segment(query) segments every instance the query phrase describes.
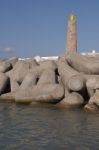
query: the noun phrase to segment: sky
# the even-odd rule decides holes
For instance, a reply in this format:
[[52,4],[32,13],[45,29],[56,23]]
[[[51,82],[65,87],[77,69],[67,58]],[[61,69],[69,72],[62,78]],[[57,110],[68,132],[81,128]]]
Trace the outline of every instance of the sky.
[[0,58],[12,57],[16,56],[17,57],[22,57],[45,56],[53,56],[62,55],[66,50],[66,40],[67,24],[70,13],[74,13],[76,17],[77,25],[78,47],[78,52],[83,52],[88,51],[95,50],[99,53],[99,0],[0,0]]

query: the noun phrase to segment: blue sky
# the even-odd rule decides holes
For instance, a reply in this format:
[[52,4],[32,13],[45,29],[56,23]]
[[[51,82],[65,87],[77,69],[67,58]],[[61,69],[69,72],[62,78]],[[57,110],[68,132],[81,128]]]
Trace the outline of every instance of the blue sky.
[[98,53],[99,51],[99,0],[0,0],[0,54],[0,58],[5,57],[10,57],[14,56],[21,57],[30,57],[39,55],[43,56],[61,55],[65,52],[66,40],[66,36],[67,24],[68,18],[71,12],[75,13],[77,22],[78,44],[78,51],[89,51],[95,49]]

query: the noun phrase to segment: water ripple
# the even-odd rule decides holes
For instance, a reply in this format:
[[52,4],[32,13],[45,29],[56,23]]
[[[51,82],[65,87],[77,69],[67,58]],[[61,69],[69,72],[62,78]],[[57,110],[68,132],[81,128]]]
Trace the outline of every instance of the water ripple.
[[0,150],[28,150],[26,149],[33,150],[55,150],[53,149],[62,150],[67,150],[65,149],[74,150],[94,150],[92,149],[98,150],[99,144],[99,113],[87,113],[82,110],[68,110],[51,107],[35,107],[31,106],[19,105],[7,103],[0,103]]

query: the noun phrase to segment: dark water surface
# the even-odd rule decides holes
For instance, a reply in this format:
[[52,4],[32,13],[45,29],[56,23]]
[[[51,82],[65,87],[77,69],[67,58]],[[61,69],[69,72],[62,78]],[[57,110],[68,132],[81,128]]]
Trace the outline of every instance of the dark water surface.
[[0,106],[0,150],[99,150],[99,113],[88,113],[78,109],[79,110],[68,110],[51,107],[36,107],[25,105],[19,105],[7,103],[2,103],[1,101]]

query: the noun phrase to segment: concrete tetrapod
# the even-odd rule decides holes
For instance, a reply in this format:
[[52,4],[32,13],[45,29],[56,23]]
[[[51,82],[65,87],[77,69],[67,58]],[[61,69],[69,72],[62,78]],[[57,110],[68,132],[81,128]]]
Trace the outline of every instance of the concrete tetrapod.
[[30,103],[34,102],[45,103],[56,103],[58,102],[63,98],[64,94],[64,90],[62,86],[58,84],[44,84],[42,87],[42,83],[41,85],[36,85],[32,88],[27,90],[28,91],[24,90],[21,90],[16,92],[15,95],[15,101],[18,103]]
[[29,67],[29,63],[23,60],[19,60],[15,65],[13,69],[10,71],[6,73],[10,78],[11,79],[15,80],[19,83],[21,84],[24,78],[30,69]]
[[3,94],[0,96],[0,100],[8,102],[15,102],[15,92],[8,92],[10,93]]
[[94,59],[92,60],[89,56],[89,58],[82,55],[78,53],[71,53],[67,55],[66,58],[66,59],[70,65],[71,66],[76,70],[80,72],[83,72],[87,74],[99,74],[99,60]]
[[55,105],[58,107],[67,108],[75,108],[80,107],[84,104],[84,100],[83,97],[79,94],[75,92],[71,92],[73,93],[68,94],[65,98]]
[[0,63],[0,72],[4,73],[12,69],[12,66],[9,62],[3,61],[1,62]]
[[18,82],[12,79],[10,79],[10,84],[11,92],[14,92],[18,90],[20,86],[19,86]]
[[43,72],[43,71],[47,70],[51,70],[55,71],[57,69],[57,65],[53,62],[55,61],[43,61],[45,62],[41,62],[40,65],[37,66],[33,68],[30,68],[30,71],[28,71],[34,74],[37,74],[39,79],[40,77]]
[[32,86],[36,85],[37,80],[38,76],[37,72],[35,71],[33,72],[28,72],[23,81],[21,85],[20,86],[20,90],[24,89],[28,89],[34,87]]
[[59,74],[61,77],[61,79],[64,85],[65,88],[66,86],[69,90],[76,91],[80,91],[84,89],[85,85],[85,80],[82,75],[83,74],[81,74],[72,68],[70,67],[66,61],[63,61],[59,60],[58,63],[58,70]]
[[88,92],[88,93],[91,98],[94,94],[96,89],[99,89],[99,78],[97,78],[93,76],[94,77],[91,77],[87,80],[86,85]]
[[0,95],[5,92],[9,81],[8,75],[7,77],[4,73],[0,72]]
[[56,69],[56,65],[51,61],[52,62],[47,61],[49,62],[43,62],[45,63],[40,65],[33,67],[35,68],[30,68],[30,70],[29,70],[24,78],[24,79],[21,85],[20,84],[20,89],[24,89],[29,88],[35,85],[36,83],[37,85],[37,79],[38,81],[39,79],[38,84],[51,83],[56,83],[54,82],[55,78],[55,74],[54,70]]
[[18,60],[18,58],[14,57],[11,58],[5,61],[11,64],[12,65],[12,69],[13,68]]
[[50,68],[48,69],[56,70],[57,68],[57,67],[56,63],[52,60],[45,60],[47,61],[40,62],[40,68],[41,66],[42,70],[47,69]]
[[82,75],[75,75],[71,76],[71,77],[68,82],[68,85],[69,89],[76,92],[76,91],[80,91],[83,90],[84,86],[85,88],[85,81]]
[[86,108],[84,109],[90,111],[94,111],[98,109],[99,109],[99,90],[96,90],[95,94],[90,98],[88,104],[86,104],[84,108]]
[[43,84],[43,85],[47,84],[56,83],[55,75],[55,71],[49,68],[49,69],[44,70],[41,75],[39,80],[38,81],[37,85]]
[[91,104],[96,104],[99,108],[99,90],[96,90],[95,94],[91,97],[88,103]]
[[98,110],[98,107],[94,104],[88,104],[90,103],[86,104],[84,107],[84,110],[88,112],[93,112]]
[[32,69],[37,66],[39,66],[39,65],[35,59],[33,58],[29,58],[31,59],[27,59],[26,62],[28,62],[30,67],[30,69]]

